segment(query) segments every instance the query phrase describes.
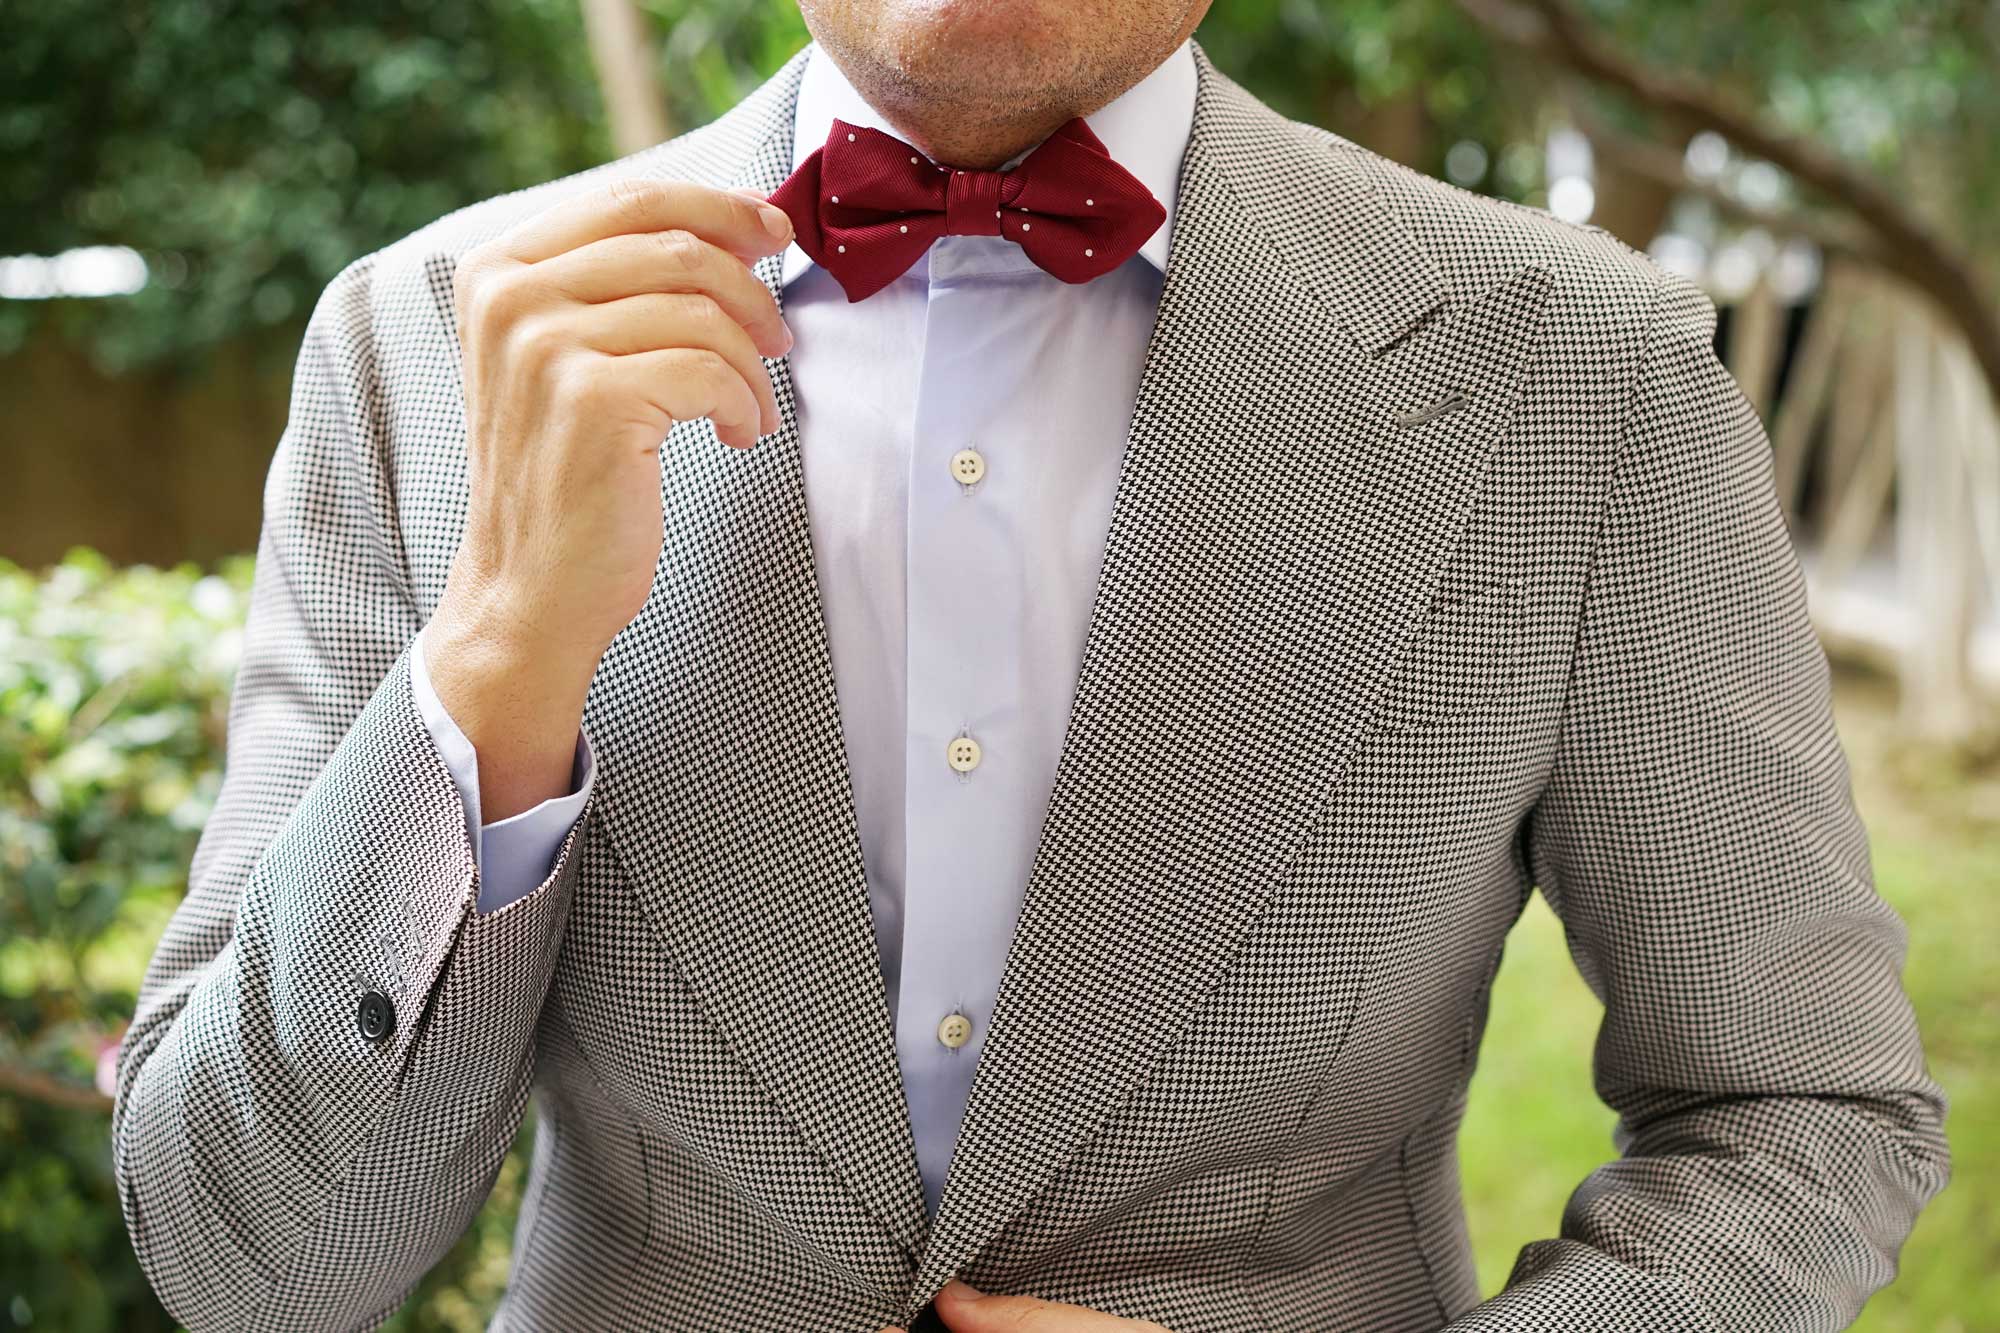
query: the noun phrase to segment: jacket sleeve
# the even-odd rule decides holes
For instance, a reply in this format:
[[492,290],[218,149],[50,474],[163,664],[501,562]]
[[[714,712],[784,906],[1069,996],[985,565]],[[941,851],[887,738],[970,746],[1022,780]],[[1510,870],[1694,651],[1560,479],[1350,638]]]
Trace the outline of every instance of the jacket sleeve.
[[[462,798],[413,701],[408,652],[420,622],[399,537],[383,422],[395,416],[378,378],[368,258],[336,277],[313,312],[295,373],[289,418],[271,465],[243,658],[231,703],[224,784],[190,867],[190,887],[151,959],[120,1052],[112,1125],[114,1172],[137,1259],[166,1307],[193,1330],[355,1328],[383,1319],[462,1233],[488,1192],[525,1109],[534,1055],[533,1035],[575,883],[580,816],[539,886],[498,912],[475,913],[478,879]],[[378,1019],[386,998],[394,1026],[370,1037],[357,1019],[365,1000]]]
[[1911,1007],[1900,985],[1905,928],[1873,889],[1869,850],[1832,720],[1827,663],[1808,619],[1803,580],[1774,491],[1769,445],[1758,419],[1712,351],[1713,305],[1681,279],[1667,277],[1634,394],[1582,616],[1559,754],[1527,830],[1528,859],[1586,980],[1606,1006],[1594,1053],[1597,1092],[1618,1114],[1618,1159],[1591,1174],[1568,1202],[1559,1237],[1525,1247],[1504,1291],[1450,1326],[1461,1333],[1519,1330],[1828,1330],[1843,1327],[1895,1272],[1897,1254],[1919,1210],[1946,1182],[1945,1099],[1926,1071]]

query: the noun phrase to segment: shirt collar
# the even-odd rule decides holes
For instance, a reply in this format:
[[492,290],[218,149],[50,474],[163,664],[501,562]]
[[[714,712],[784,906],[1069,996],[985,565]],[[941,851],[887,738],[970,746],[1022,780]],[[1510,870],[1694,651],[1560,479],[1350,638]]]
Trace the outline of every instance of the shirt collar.
[[[1184,42],[1141,82],[1084,120],[1114,159],[1149,189],[1165,210],[1166,218],[1137,252],[1160,270],[1165,271],[1182,157],[1191,131],[1198,77],[1190,42]],[[835,118],[859,127],[875,128],[900,136],[900,132],[861,97],[835,64],[816,44],[811,46],[794,108],[793,170],[824,143]],[[813,262],[795,243],[784,252],[780,281],[788,285]]]

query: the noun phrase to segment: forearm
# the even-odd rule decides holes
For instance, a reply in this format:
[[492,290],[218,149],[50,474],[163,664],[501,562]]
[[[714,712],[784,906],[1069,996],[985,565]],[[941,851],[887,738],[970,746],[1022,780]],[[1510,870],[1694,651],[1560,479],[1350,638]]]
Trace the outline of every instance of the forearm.
[[456,580],[421,634],[429,685],[478,755],[480,817],[485,824],[505,820],[571,791],[576,741],[599,650],[545,640],[521,619],[492,579],[460,575],[470,559],[462,554],[453,571]]
[[532,891],[547,876],[560,848],[588,802],[595,780],[595,757],[586,735],[580,726],[573,740],[571,772],[564,792],[510,816],[491,821],[483,815],[480,758],[475,747],[439,697],[427,673],[424,645],[431,631],[427,625],[409,652],[411,684],[416,706],[460,794],[480,882],[478,911],[495,911]]

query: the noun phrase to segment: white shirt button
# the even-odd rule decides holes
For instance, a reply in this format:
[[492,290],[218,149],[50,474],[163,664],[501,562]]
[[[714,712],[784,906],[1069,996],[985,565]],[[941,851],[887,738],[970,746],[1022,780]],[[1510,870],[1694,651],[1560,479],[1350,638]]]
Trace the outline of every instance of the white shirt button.
[[967,735],[953,738],[947,745],[947,759],[951,768],[961,773],[969,773],[978,766],[981,758],[981,749],[977,742]]
[[947,1048],[956,1050],[962,1047],[969,1041],[972,1034],[972,1024],[969,1018],[959,1013],[953,1013],[946,1016],[938,1025],[937,1036],[941,1044]]
[[964,448],[951,455],[950,468],[953,477],[962,484],[971,485],[980,481],[986,473],[986,465],[982,454],[974,448]]

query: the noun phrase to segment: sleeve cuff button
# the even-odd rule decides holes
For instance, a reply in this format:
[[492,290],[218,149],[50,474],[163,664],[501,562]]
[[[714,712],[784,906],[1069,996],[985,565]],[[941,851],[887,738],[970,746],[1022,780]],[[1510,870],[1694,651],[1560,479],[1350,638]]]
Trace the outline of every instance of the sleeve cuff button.
[[392,1003],[385,994],[377,990],[370,990],[361,995],[357,1015],[358,1027],[363,1037],[372,1042],[383,1042],[392,1035],[395,1027],[395,1011]]

